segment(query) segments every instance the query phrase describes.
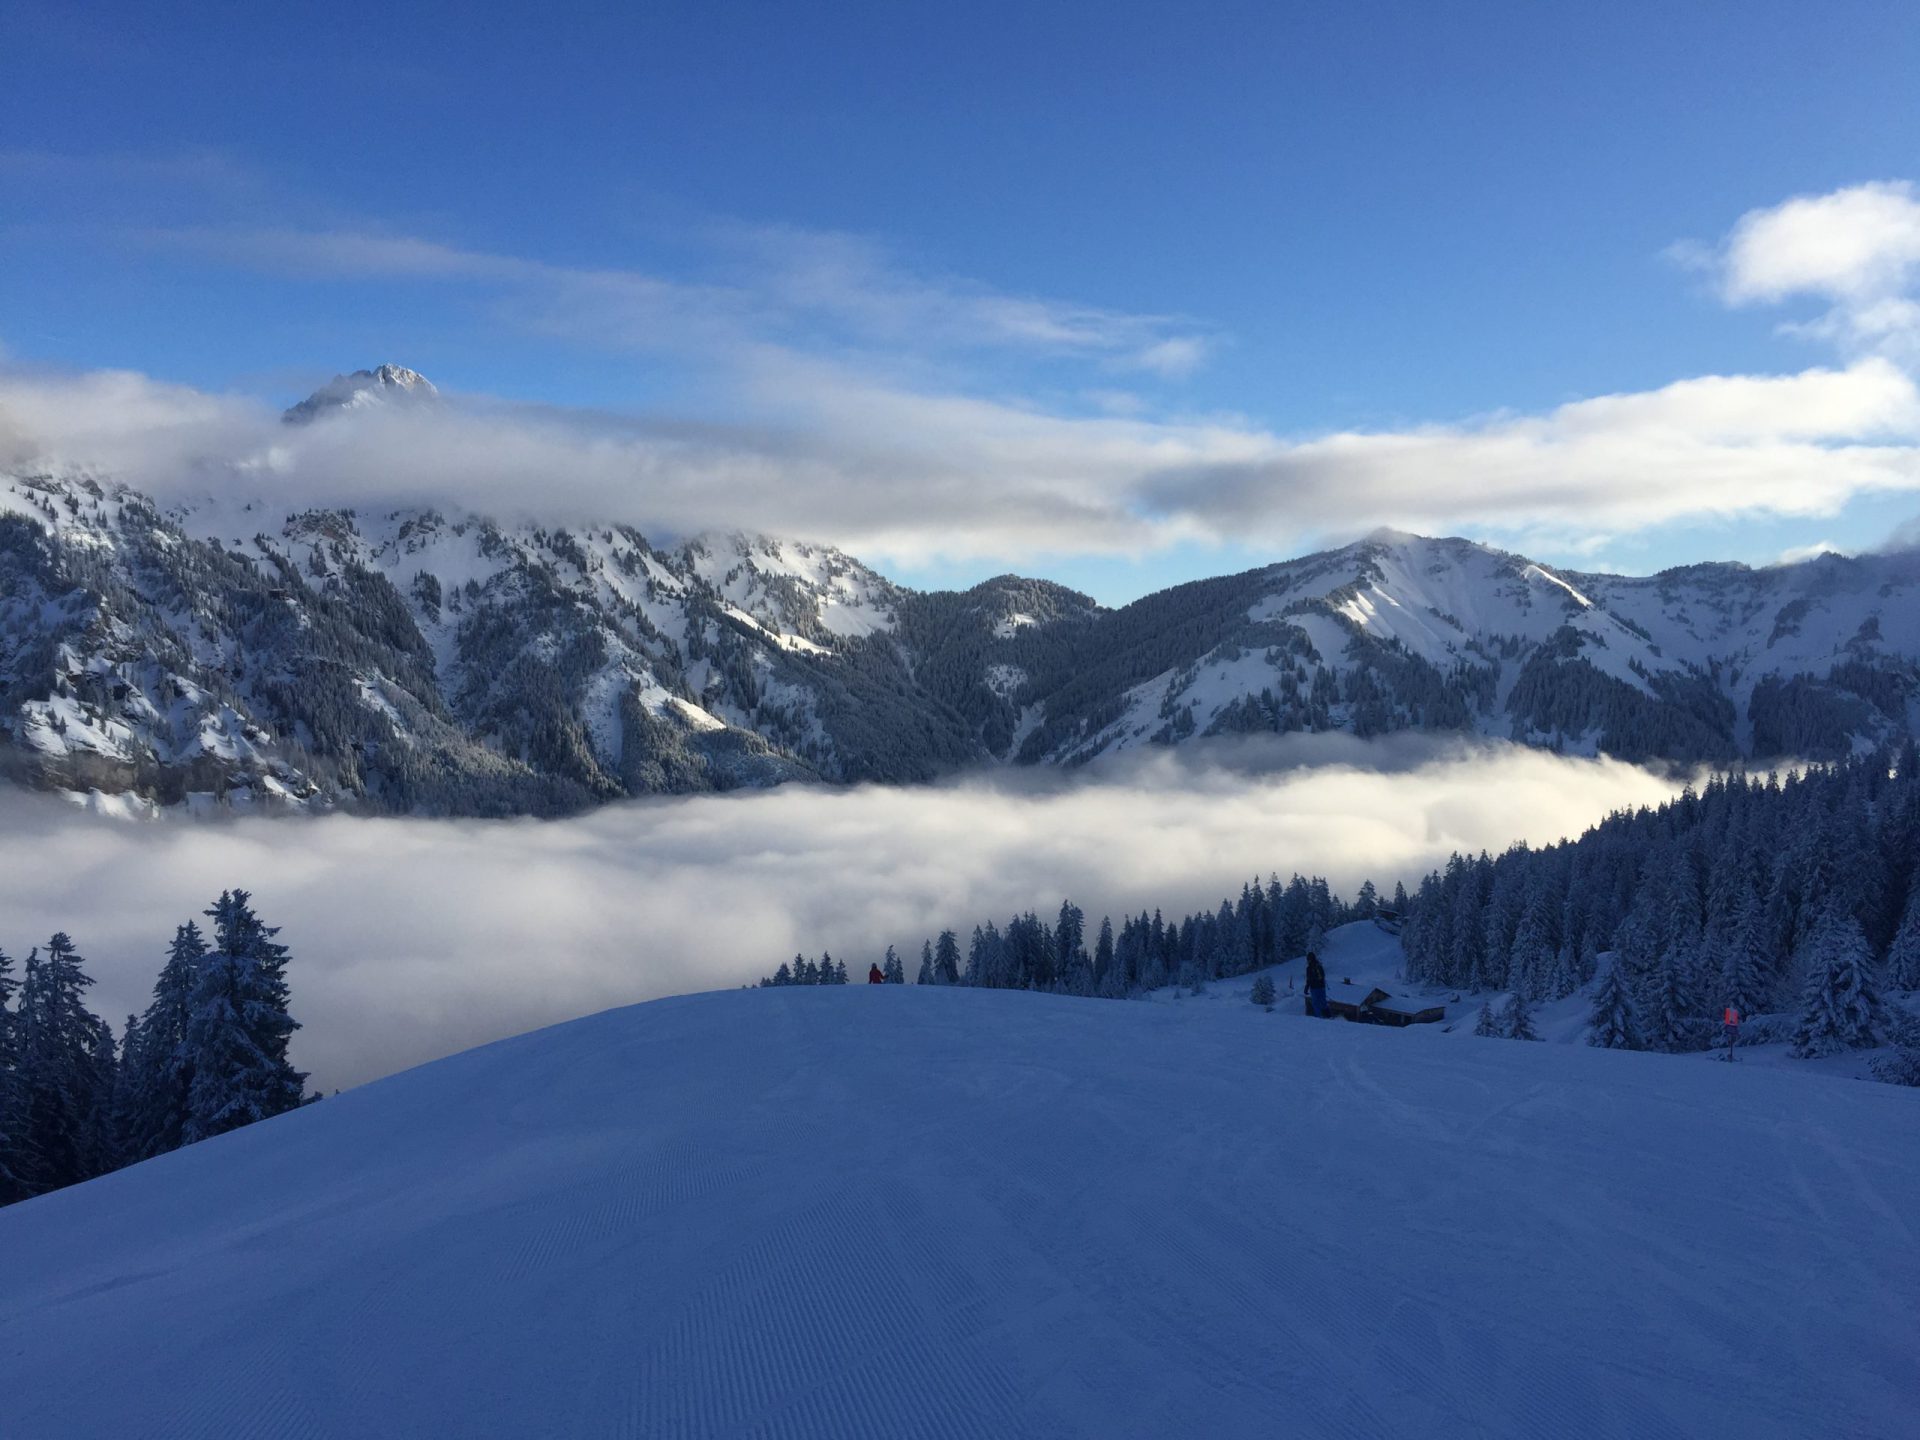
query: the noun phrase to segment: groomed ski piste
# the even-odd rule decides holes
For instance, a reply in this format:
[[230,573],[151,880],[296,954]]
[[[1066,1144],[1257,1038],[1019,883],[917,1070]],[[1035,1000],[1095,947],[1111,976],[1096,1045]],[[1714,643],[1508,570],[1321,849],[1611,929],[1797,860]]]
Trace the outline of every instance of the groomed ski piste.
[[1920,1092],[1769,1067],[1319,1021],[1241,1003],[1120,1003],[992,991],[859,985],[708,993],[613,1011],[461,1054],[0,1214],[0,1430],[10,1437],[685,1437],[1790,1436],[1911,1437],[1920,1408]]

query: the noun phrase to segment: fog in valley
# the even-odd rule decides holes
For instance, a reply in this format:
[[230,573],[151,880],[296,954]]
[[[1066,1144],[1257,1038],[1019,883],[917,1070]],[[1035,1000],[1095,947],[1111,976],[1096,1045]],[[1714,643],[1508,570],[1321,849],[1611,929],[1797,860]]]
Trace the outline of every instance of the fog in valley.
[[808,788],[626,803],[563,821],[457,822],[339,816],[140,822],[99,818],[52,797],[6,792],[0,804],[0,941],[17,958],[57,929],[70,930],[90,964],[93,1008],[116,1023],[143,1004],[173,929],[228,887],[245,887],[291,947],[297,1059],[323,1088],[348,1086],[492,1039],[624,1003],[751,982],[800,950],[829,950],[859,974],[892,943],[915,965],[923,938],[1030,909],[1048,913],[1069,896],[1091,917],[1161,907],[1173,914],[1217,901],[1257,874],[1319,873],[1348,895],[1363,879],[1411,885],[1449,853],[1571,836],[1614,809],[1664,801],[1679,783],[1616,761],[1573,759],[1515,747],[1471,748],[1326,736],[1153,754],[1068,775],[995,772],[928,789]]

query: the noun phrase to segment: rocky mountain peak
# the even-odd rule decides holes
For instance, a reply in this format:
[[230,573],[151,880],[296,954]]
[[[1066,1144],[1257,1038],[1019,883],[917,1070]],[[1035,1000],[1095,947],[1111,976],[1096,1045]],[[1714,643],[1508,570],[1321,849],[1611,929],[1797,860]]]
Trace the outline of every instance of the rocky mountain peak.
[[293,425],[307,423],[328,414],[394,403],[419,403],[437,400],[440,394],[431,382],[414,370],[388,363],[371,370],[360,370],[336,377],[282,414],[282,420]]

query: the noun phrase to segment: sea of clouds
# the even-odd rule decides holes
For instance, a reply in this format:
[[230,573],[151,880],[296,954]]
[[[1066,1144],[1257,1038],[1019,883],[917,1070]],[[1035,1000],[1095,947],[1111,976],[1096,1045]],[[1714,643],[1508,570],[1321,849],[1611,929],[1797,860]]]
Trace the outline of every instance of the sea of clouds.
[[90,964],[95,1009],[115,1022],[143,1005],[172,931],[228,887],[246,888],[292,948],[297,1060],[324,1089],[349,1086],[480,1043],[624,1003],[751,982],[797,952],[829,950],[859,973],[893,943],[914,969],[923,939],[1029,909],[1049,913],[1069,897],[1097,919],[1159,907],[1174,916],[1218,901],[1258,874],[1322,873],[1345,895],[1365,879],[1412,886],[1449,854],[1573,836],[1613,810],[1665,801],[1681,782],[1616,761],[1569,758],[1531,749],[1321,736],[1159,751],[1069,774],[997,771],[923,788],[815,788],[636,801],[560,821],[441,821],[346,816],[143,822],[103,819],[49,796],[0,791],[0,944],[17,957],[59,928],[71,932]]

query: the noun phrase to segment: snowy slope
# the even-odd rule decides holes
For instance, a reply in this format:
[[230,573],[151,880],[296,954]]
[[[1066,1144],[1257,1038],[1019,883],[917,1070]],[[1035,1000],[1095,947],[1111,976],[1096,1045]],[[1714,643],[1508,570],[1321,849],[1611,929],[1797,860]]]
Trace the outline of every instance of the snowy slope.
[[999,992],[862,986],[721,993],[623,1009],[464,1054],[0,1214],[0,1331],[9,1433],[31,1436],[1090,1436],[1909,1436],[1920,1345],[1920,1156],[1911,1144],[1920,1093],[1749,1068],[1321,1023],[1238,1006],[1123,1004]]

